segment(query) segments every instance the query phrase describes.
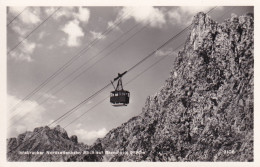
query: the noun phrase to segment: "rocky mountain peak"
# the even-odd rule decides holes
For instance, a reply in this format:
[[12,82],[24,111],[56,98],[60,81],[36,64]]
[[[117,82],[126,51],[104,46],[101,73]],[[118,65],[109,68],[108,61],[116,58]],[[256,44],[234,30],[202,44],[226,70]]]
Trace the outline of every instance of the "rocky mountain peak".
[[68,134],[67,134],[66,130],[59,125],[55,126],[53,130],[61,134],[63,137],[68,138]]
[[212,47],[210,46],[214,43],[206,41],[205,42],[205,38],[211,38],[213,41],[216,35],[215,32],[216,34],[217,23],[210,18],[207,14],[201,12],[196,15],[195,15],[192,23],[190,35],[185,46],[187,50],[188,49],[193,49],[191,50],[198,51],[204,44],[211,45],[206,47]]
[[78,142],[78,137],[76,135],[72,135],[70,138],[70,140],[77,144]]
[[40,127],[34,128],[33,132],[36,133],[45,133],[50,130],[52,130],[47,126],[43,127]]
[[211,26],[217,22],[214,22],[210,17],[210,16],[202,12],[200,12],[196,14],[193,18],[192,25],[192,29],[197,28],[195,29],[201,28],[198,30],[204,30],[203,28]]
[[17,136],[19,137],[15,138],[11,138],[7,140],[8,146],[8,159],[11,161],[23,160],[38,161],[58,161],[67,159],[71,156],[63,155],[58,155],[54,156],[42,155],[32,156],[29,154],[21,155],[20,156],[19,151],[41,152],[52,151],[81,151],[87,148],[88,146],[78,142],[77,136],[74,135],[69,138],[66,131],[58,125],[57,126],[53,128],[47,127],[49,126],[35,128],[32,132],[28,131]]

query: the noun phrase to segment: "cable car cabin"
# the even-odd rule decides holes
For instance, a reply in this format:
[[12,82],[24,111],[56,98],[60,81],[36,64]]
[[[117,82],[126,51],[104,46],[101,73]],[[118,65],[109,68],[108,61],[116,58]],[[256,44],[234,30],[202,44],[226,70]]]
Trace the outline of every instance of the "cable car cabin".
[[122,106],[127,106],[127,104],[129,104],[130,93],[126,90],[124,90],[122,82],[122,76],[128,72],[126,70],[123,74],[119,74],[118,72],[118,77],[115,78],[114,81],[118,80],[116,88],[114,85],[112,81],[111,82],[113,86],[116,89],[110,93],[110,101],[113,105],[113,106],[117,107]]
[[129,99],[130,95],[129,91],[121,90],[117,91],[116,89],[114,92],[113,90],[110,94],[110,101],[113,105],[114,106],[127,106],[128,103],[129,105]]

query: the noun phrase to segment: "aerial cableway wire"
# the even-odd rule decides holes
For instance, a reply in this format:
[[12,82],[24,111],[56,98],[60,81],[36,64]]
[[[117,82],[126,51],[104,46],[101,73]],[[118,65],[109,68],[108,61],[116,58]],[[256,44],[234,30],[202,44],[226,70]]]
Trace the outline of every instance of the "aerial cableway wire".
[[[171,51],[172,52],[164,56],[158,60],[154,63],[149,66],[144,70],[130,80],[124,85],[128,85],[129,84],[136,79],[144,73],[150,69],[163,60],[168,57],[183,45],[185,43],[183,43],[180,45],[175,49]],[[98,102],[98,103],[89,109],[79,116],[77,117],[69,123],[64,126],[64,128],[68,127],[69,126],[79,119],[81,118],[90,111],[92,110],[103,102],[111,96],[107,96],[107,97]],[[61,122],[62,121],[58,121],[57,123]]]
[[[57,12],[61,7],[58,8],[51,14],[42,22],[35,28],[22,40],[14,47],[10,50],[9,50],[7,54],[11,53],[15,48],[16,48],[24,41],[34,32],[42,25]],[[10,108],[9,109],[10,113],[11,112],[15,111],[18,106],[19,108],[19,106],[21,103],[29,98],[30,95],[31,97],[32,92],[30,93],[16,104]],[[35,91],[34,89],[33,93]]]
[[[168,40],[162,45],[152,52],[147,56],[139,62],[133,66],[129,69],[127,71],[129,72],[135,68],[143,62],[153,55],[158,51],[160,50],[167,45],[173,40],[179,36],[185,31],[189,29],[191,27],[192,23],[189,25],[177,34],[173,36],[173,37]],[[212,8],[209,12],[206,13],[209,13],[215,9],[217,7]]]
[[[36,93],[44,86],[47,84],[58,75],[63,71],[70,65],[75,61],[83,55],[80,54],[83,54],[85,52],[98,42],[101,39],[96,38],[88,44],[79,52],[74,56],[66,63],[50,76],[42,83],[30,93],[24,98],[18,102],[17,106],[21,101],[21,103],[26,100],[27,100]],[[105,31],[101,33],[101,35],[105,35],[111,32],[114,28],[115,27],[110,27],[105,30]],[[119,18],[117,23],[115,23],[115,26],[118,26],[123,20],[125,16],[126,18],[129,13],[126,14],[126,15]],[[18,107],[12,107],[15,109]]]
[[[61,119],[67,115],[71,112],[76,111],[78,109],[84,104],[93,98],[107,88],[114,82],[116,81],[115,79],[110,83],[109,83],[98,91],[87,98],[79,103],[79,104],[74,107],[59,117],[55,120],[48,124],[47,126],[49,126],[53,125],[53,124]],[[172,37],[154,51],[152,52],[153,54],[150,54],[143,59],[139,62],[133,66],[127,71],[125,72],[128,72],[132,70],[136,67],[142,63],[139,63],[145,61],[148,57],[148,56],[150,57],[157,52],[160,47],[161,50],[162,46],[166,46],[166,44],[167,44],[175,38]],[[212,8],[209,12],[208,10],[207,14],[214,10],[217,7]],[[180,32],[184,32],[184,30],[189,28],[192,24],[191,24],[188,26],[183,30]],[[173,36],[177,36],[176,37],[180,35],[180,33],[177,34]],[[17,146],[16,147],[15,149],[19,147],[21,144]],[[36,135],[40,135],[38,134],[40,133],[36,134]],[[32,135],[31,138],[33,137]]]
[[[128,41],[138,33],[144,29],[144,27],[145,29],[147,25],[145,26],[140,29],[140,30],[135,33],[129,38],[122,43],[118,46],[114,49],[116,49],[120,47]],[[72,111],[70,114],[69,114],[65,117],[60,119],[59,121],[61,121],[73,113]],[[112,53],[111,51],[109,54]],[[81,72],[80,76],[82,74]],[[77,77],[80,75],[76,76]],[[113,51],[113,50],[112,49],[112,51]],[[104,57],[103,56],[103,58],[104,58]],[[84,71],[83,70],[83,72],[84,72]],[[74,79],[75,79],[75,78],[74,77]],[[111,84],[111,83],[110,82],[110,84]],[[91,97],[91,99],[92,99],[92,98]],[[89,98],[89,100],[90,100],[90,99]],[[84,102],[84,104],[85,104],[85,103]]]
[[59,117],[55,120],[53,121],[49,124],[46,126],[50,126],[64,117],[74,111],[75,111],[87,102],[93,98],[107,88],[112,84],[110,83],[108,83],[108,84],[95,93],[90,96],[84,100],[68,111]]
[[[125,85],[129,84],[131,82],[139,76],[145,72],[158,63],[167,57],[173,52],[183,45],[185,43],[183,43],[180,45],[169,54],[163,57],[154,63],[145,70],[132,79],[130,80],[132,81],[128,81]],[[65,117],[64,117],[58,121],[57,122],[56,124],[60,122],[70,115],[74,113],[72,112],[69,114]],[[109,97],[108,95],[105,99],[101,100],[98,104],[99,104],[108,98]],[[95,107],[98,105],[96,105],[89,110],[91,110]],[[80,114],[80,117],[84,115],[83,113],[81,116]]]
[[[83,74],[98,63],[98,62],[102,60],[106,57],[110,55],[117,49],[126,43],[139,33],[148,26],[147,25],[147,24],[144,26],[129,37],[107,53],[107,54],[96,61],[96,62],[74,77],[68,82],[64,85],[55,91],[52,95],[55,95],[63,89],[68,85],[74,81]],[[100,54],[102,52],[107,48],[113,44],[118,40],[124,36],[132,30],[137,26],[140,24],[136,24],[130,29],[106,47],[100,52],[96,55],[96,56]],[[14,122],[13,124],[8,127],[9,128],[15,124],[29,114],[30,113],[26,113],[25,115],[21,117],[18,121]],[[49,99],[51,98],[49,97],[47,98],[36,106],[36,107],[39,106],[45,102]],[[11,118],[10,119],[10,120],[14,118],[14,117],[18,115],[17,113],[16,115]],[[61,80],[64,81],[68,76]],[[55,84],[55,86],[50,89],[52,89],[57,86]],[[46,93],[50,92],[49,91],[45,92]],[[60,84],[61,82],[57,83]],[[85,64],[84,62],[83,66]],[[75,72],[74,70],[73,74]],[[78,70],[77,68],[76,70]]]
[[[44,81],[32,91],[17,103],[13,106],[11,107],[9,111],[12,112],[16,110],[22,103],[30,98],[53,79],[62,72],[68,67],[75,61],[83,55],[81,54],[85,52],[89,49],[99,41],[101,39],[96,38],[88,44],[81,50],[68,61],[63,65],[56,71]],[[115,26],[108,27],[105,31],[101,33],[101,35],[105,35],[111,32],[113,29],[124,21],[124,17],[125,18],[129,15],[131,11],[129,11],[129,12],[119,18],[115,24]]]
[[[71,73],[65,77],[60,81],[54,85],[54,86],[44,93],[45,94],[47,94],[48,93],[59,85],[72,75],[83,67],[90,61],[102,53],[108,48],[118,41],[119,40],[126,35],[136,27],[140,24],[139,23],[137,24],[136,24],[126,32],[124,33],[118,38],[112,42],[103,49],[97,54],[91,58],[84,62],[84,63]],[[68,85],[78,78],[79,77],[84,73],[87,71],[104,58],[109,55],[115,50],[124,44],[134,36],[142,30],[140,30],[137,32],[125,41],[115,48],[114,48],[107,54],[101,58],[93,64],[76,76],[64,85],[59,89],[55,91],[52,95],[55,95]],[[47,97],[46,99],[39,103],[36,107],[39,106],[44,103],[49,99],[52,97]],[[10,120],[17,116],[19,114],[16,114],[10,118]],[[39,100],[39,99],[44,96],[40,96],[40,97],[35,100],[35,101]],[[34,108],[32,110],[36,108],[34,106]]]
[[59,10],[62,8],[60,7],[58,8],[53,12],[44,20],[38,25],[29,33],[20,41],[13,47],[7,52],[7,56],[9,54],[15,49],[22,43],[32,34],[40,27],[49,19]]
[[15,16],[7,25],[8,28],[9,26],[9,25],[21,15],[28,7],[25,7],[22,11]]
[[[154,55],[158,51],[164,47],[172,41],[179,36],[191,26],[193,24],[191,24],[185,28],[181,31],[169,39],[159,47],[155,50],[149,54],[144,58],[140,61],[127,70],[125,73],[126,74],[131,71],[139,65],[150,57]],[[64,117],[72,112],[75,112],[79,107],[87,102],[95,96],[97,95],[104,90],[110,85],[117,80],[113,80],[112,82],[108,84],[104,87],[99,90],[98,93],[95,93],[81,102],[75,107],[74,107],[70,110],[65,113],[57,119],[50,123],[49,126],[53,124]],[[215,9],[217,7],[212,8],[209,12],[206,13],[208,13]]]

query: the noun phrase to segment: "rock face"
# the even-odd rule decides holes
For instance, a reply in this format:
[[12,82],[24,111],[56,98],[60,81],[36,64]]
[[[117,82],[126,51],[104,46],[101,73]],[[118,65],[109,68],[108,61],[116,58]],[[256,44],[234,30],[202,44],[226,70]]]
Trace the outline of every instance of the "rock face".
[[111,131],[102,139],[96,142],[96,144],[101,144],[103,150],[126,151],[141,151],[141,154],[124,154],[112,156],[105,155],[106,159],[112,161],[253,161],[253,88],[254,74],[253,70],[254,66],[254,43],[253,39],[254,33],[253,16],[248,14],[240,17],[235,16],[221,24],[214,22],[210,17],[203,13],[199,13],[194,18],[192,27],[183,51],[179,52],[170,75],[165,84],[158,93],[153,96],[148,97],[144,108],[140,115],[131,119],[126,123],[119,127]]
[[[173,67],[165,84],[156,95],[148,97],[140,115],[132,118],[127,122],[112,130],[103,138],[98,140],[90,147],[78,144],[75,136],[68,138],[67,133],[55,127],[51,132],[53,133],[47,133],[46,127],[33,130],[39,131],[43,137],[25,142],[17,149],[16,146],[30,137],[33,133],[26,133],[19,135],[17,139],[12,138],[8,140],[8,146],[9,150],[25,150],[23,149],[37,150],[41,148],[45,150],[61,149],[80,150],[92,150],[103,154],[84,155],[65,157],[51,157],[44,160],[47,161],[58,161],[62,160],[67,161],[253,161],[253,137],[254,121],[253,114],[254,98],[253,94],[254,80],[254,18],[250,14],[238,17],[233,15],[231,18],[220,24],[214,21],[204,13],[198,13],[195,17],[183,50],[178,55],[173,63]],[[29,156],[17,157],[14,152],[9,151],[8,155],[10,160],[28,161]],[[48,140],[44,136],[51,136],[56,140],[55,144]],[[42,160],[40,156],[34,156],[29,160]]]

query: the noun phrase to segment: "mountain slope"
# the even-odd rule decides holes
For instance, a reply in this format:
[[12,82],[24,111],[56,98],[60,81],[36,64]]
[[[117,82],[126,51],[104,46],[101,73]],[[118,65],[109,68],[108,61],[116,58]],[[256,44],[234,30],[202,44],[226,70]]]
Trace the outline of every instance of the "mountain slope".
[[[88,147],[83,144],[78,142],[77,136],[72,136],[69,138],[66,131],[62,128],[59,125],[52,129],[46,126],[45,127],[35,128],[33,132],[26,132],[20,135],[16,138],[11,138],[7,140],[8,146],[8,153],[7,157],[9,161],[66,161],[70,156],[65,155],[65,156],[54,152],[63,151],[69,151],[73,152],[85,150]],[[45,152],[42,154],[39,152]],[[50,154],[47,153],[49,150]]]
[[[238,17],[234,16],[220,24],[214,21],[204,13],[198,13],[195,17],[183,50],[178,55],[173,63],[173,67],[165,84],[156,95],[148,97],[140,115],[132,118],[127,122],[112,130],[103,138],[98,140],[91,146],[87,146],[73,142],[77,139],[68,138],[64,132],[54,135],[55,130],[51,130],[53,135],[48,135],[51,140],[46,142],[44,137],[32,139],[28,139],[30,133],[21,134],[17,139],[8,139],[8,159],[12,161],[253,161],[253,110],[254,98],[253,94],[254,68],[254,18],[250,14]],[[93,154],[85,155],[55,156],[57,157],[37,156],[32,157],[24,156],[18,156],[16,151],[23,150],[41,150],[80,151],[93,151]],[[41,136],[48,134],[43,129]],[[17,148],[17,143],[24,143]]]
[[141,151],[141,154],[108,156],[110,161],[219,161],[253,161],[253,82],[254,75],[253,70],[254,62],[253,53],[254,49],[253,34],[253,19],[252,15],[248,15],[239,17],[235,16],[221,24],[216,23],[203,13],[198,13],[194,19],[190,34],[187,40],[183,51],[179,52],[170,75],[165,84],[159,92],[153,96],[148,97],[144,108],[142,114],[129,120],[121,126],[109,132],[104,138],[97,141],[96,144],[101,144],[103,150],[136,151]]

